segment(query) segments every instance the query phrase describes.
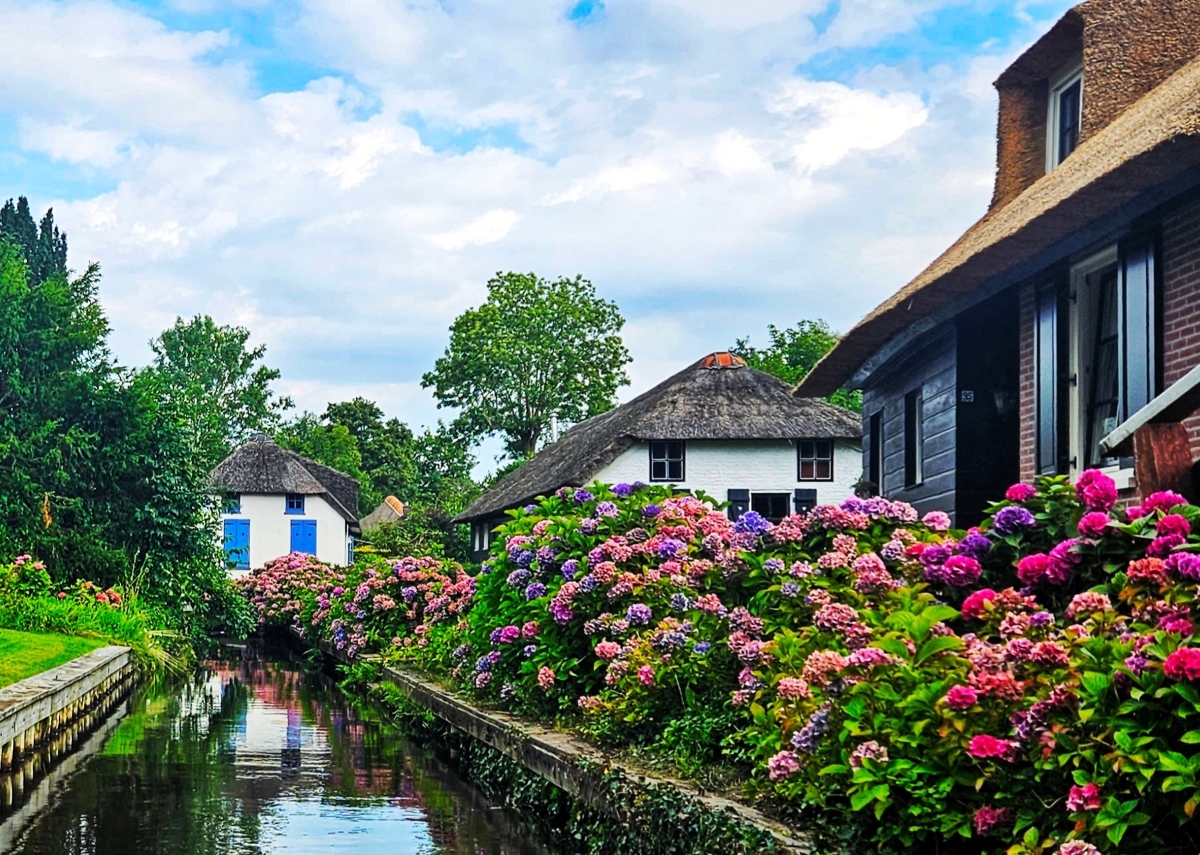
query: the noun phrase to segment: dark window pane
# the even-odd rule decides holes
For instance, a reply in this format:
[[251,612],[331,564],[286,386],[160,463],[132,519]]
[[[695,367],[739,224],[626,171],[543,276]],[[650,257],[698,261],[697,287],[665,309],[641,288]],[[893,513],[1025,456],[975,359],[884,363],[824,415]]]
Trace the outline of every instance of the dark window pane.
[[1082,83],[1080,79],[1059,93],[1058,114],[1058,163],[1064,161],[1078,146],[1081,118],[1081,95]]
[[799,444],[799,454],[802,459],[813,459],[816,455],[816,443],[810,440],[808,441],[801,441]]
[[800,480],[816,480],[816,466],[815,461],[809,460],[802,460],[800,463]]
[[772,522],[778,522],[788,515],[789,495],[785,493],[754,493],[751,500],[751,509]]
[[681,460],[671,460],[667,462],[667,480],[679,482],[683,480],[683,468]]
[[832,443],[827,440],[814,442],[815,448],[815,455],[817,458],[828,459],[832,459]]
[[667,480],[667,465],[665,461],[660,460],[658,461],[653,461],[651,469],[651,478],[654,480]]
[[821,460],[815,462],[816,479],[821,480],[830,480],[832,477],[832,462],[828,460]]

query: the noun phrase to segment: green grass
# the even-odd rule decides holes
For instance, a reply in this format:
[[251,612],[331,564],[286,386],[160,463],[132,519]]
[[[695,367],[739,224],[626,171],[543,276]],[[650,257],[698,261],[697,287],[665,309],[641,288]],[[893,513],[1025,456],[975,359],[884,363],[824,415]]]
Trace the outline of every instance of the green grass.
[[63,664],[105,644],[103,640],[70,636],[20,632],[0,629],[0,687],[8,685]]

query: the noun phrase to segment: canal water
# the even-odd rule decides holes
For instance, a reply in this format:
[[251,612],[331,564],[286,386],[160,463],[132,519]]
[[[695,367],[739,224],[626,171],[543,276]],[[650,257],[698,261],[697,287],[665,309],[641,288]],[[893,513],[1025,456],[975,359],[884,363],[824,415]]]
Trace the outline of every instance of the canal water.
[[53,792],[50,805],[31,822],[14,851],[20,855],[323,855],[554,855],[426,749],[403,736],[374,706],[350,702],[330,682],[283,661],[214,662],[191,679],[167,687],[147,688],[132,698],[129,711],[86,764]]

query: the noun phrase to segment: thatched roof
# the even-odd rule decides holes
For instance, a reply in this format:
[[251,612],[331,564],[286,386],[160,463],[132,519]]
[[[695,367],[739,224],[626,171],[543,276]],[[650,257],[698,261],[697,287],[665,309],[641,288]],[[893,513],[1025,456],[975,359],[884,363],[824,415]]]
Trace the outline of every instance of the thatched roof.
[[359,483],[352,477],[283,448],[261,433],[238,448],[212,471],[208,481],[212,488],[226,492],[244,494],[293,494],[322,496],[343,518],[357,525]]
[[405,505],[394,496],[388,496],[372,513],[360,520],[359,524],[362,531],[367,532],[383,523],[398,521],[404,517],[406,513]]
[[1083,142],[1068,159],[1004,206],[991,211],[915,279],[858,323],[797,387],[795,395],[825,397],[843,385],[890,338],[990,280],[1018,267],[1152,190],[1166,186],[1200,163],[1200,59],[1193,60],[1136,102],[1108,125]]
[[460,522],[490,516],[566,485],[583,485],[636,442],[657,439],[688,440],[734,440],[824,438],[858,441],[861,437],[861,421],[857,415],[821,400],[794,397],[788,384],[725,354],[714,354],[698,361],[630,402],[572,427],[560,438],[497,483],[455,519]]

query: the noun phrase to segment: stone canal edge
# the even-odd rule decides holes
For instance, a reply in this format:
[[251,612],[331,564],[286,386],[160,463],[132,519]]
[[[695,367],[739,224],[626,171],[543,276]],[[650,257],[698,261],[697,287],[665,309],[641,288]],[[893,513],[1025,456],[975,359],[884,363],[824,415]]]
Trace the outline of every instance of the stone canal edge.
[[[686,781],[655,775],[621,764],[583,740],[563,732],[521,720],[500,711],[480,708],[428,679],[414,673],[380,663],[377,656],[360,656],[357,661],[375,661],[381,665],[381,680],[396,687],[408,700],[432,713],[452,730],[494,749],[530,773],[554,785],[585,806],[607,814],[617,814],[619,806],[608,803],[606,777],[615,771],[634,787],[650,795],[667,789],[699,810],[729,819],[770,839],[774,845],[769,851],[778,855],[810,855],[817,851],[814,841],[776,821],[751,806],[731,799],[706,793]],[[324,642],[319,647],[329,657],[347,665],[344,654]]]

